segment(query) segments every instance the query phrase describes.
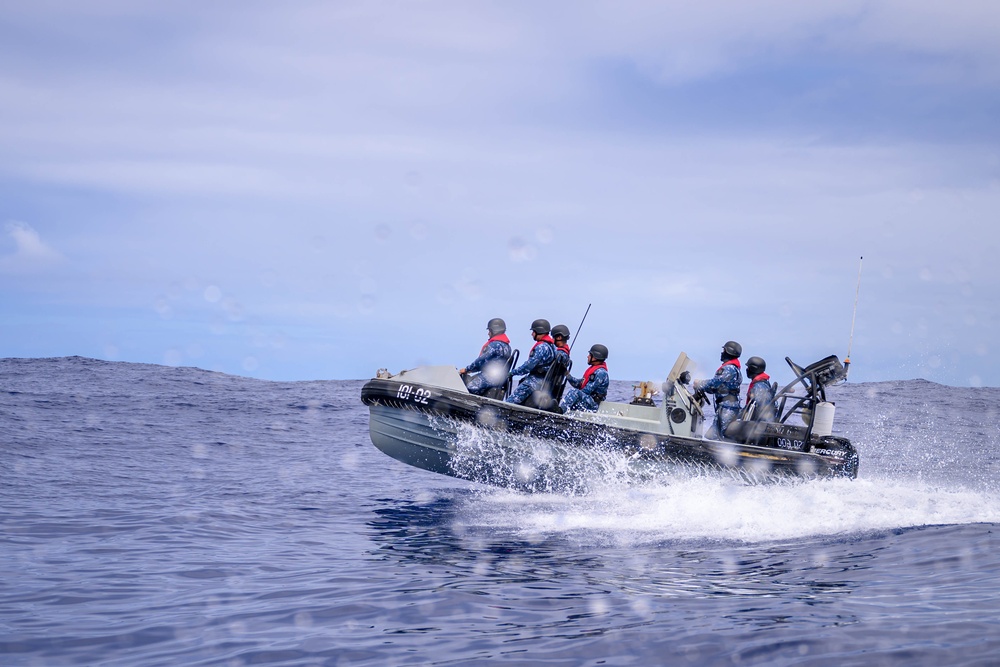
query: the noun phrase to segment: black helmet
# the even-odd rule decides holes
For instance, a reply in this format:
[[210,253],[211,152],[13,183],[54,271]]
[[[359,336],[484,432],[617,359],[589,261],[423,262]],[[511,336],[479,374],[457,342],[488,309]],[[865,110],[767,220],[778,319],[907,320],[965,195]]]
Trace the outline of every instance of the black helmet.
[[607,347],[601,344],[593,344],[589,351],[589,354],[594,360],[601,361],[607,360],[609,352]]
[[566,325],[559,324],[561,325],[557,325],[551,329],[551,333],[553,337],[559,336],[566,340],[570,339],[570,331]]
[[551,328],[550,324],[547,320],[543,319],[536,319],[531,326],[532,331],[539,335],[544,335],[549,333]]
[[766,368],[766,363],[761,357],[753,356],[748,359],[746,363],[746,368],[747,376],[751,378],[764,372]]
[[491,336],[495,336],[506,332],[506,326],[504,320],[500,318],[493,318],[488,323],[488,331]]
[[734,341],[727,341],[723,347],[723,352],[733,358],[739,358],[742,352],[742,348],[740,344]]

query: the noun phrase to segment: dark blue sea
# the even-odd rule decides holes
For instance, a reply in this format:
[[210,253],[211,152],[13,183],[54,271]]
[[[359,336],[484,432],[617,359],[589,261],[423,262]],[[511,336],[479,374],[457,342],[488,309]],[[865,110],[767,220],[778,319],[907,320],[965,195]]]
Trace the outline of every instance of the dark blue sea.
[[[1000,660],[1000,388],[953,388],[918,380],[844,384],[829,391],[838,408],[835,432],[852,439],[862,456],[859,479],[751,486],[704,475],[639,484],[596,479],[584,495],[528,494],[482,486],[408,467],[375,450],[368,437],[368,410],[359,400],[362,381],[270,382],[191,369],[74,358],[0,359],[0,664],[133,666],[364,665],[997,665]],[[631,396],[631,383],[614,382],[612,399]]]

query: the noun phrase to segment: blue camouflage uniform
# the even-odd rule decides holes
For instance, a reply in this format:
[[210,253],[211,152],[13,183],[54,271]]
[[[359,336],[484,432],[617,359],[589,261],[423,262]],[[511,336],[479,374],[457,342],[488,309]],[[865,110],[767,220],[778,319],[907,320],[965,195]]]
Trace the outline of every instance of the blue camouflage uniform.
[[580,379],[569,376],[567,380],[574,388],[568,389],[559,404],[563,411],[575,410],[593,412],[597,411],[600,402],[606,398],[610,381],[609,375],[606,364],[602,362],[589,367],[594,370]]
[[478,375],[472,376],[467,380],[466,385],[471,394],[482,395],[490,388],[502,386],[506,381],[506,364],[512,353],[511,347],[505,334],[501,334],[490,339],[484,346],[479,356],[465,368],[466,373],[479,373]]
[[550,336],[546,335],[536,338],[537,342],[530,352],[527,360],[517,368],[511,371],[511,375],[527,375],[506,400],[508,402],[522,404],[536,390],[542,385],[546,374],[555,358],[555,346]]
[[715,417],[713,425],[706,434],[706,438],[720,439],[724,437],[726,427],[738,417],[741,409],[739,393],[742,382],[739,359],[731,359],[720,366],[712,379],[695,381],[694,390],[715,395]]
[[769,422],[774,420],[775,413],[774,401],[775,391],[770,382],[770,377],[765,373],[761,373],[752,379],[747,394],[746,407],[750,408],[753,404],[753,413],[750,417],[752,421],[760,421]]
[[557,345],[555,349],[555,358],[563,361],[565,368],[569,369],[571,365],[570,348],[566,346],[561,347]]

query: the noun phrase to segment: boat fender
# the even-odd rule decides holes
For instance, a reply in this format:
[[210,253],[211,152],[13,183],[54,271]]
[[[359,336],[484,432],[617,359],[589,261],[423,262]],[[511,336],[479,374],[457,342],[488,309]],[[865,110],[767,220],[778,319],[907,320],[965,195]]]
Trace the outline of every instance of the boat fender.
[[815,408],[812,434],[818,436],[828,436],[832,434],[832,429],[835,411],[835,404],[831,402],[819,402]]

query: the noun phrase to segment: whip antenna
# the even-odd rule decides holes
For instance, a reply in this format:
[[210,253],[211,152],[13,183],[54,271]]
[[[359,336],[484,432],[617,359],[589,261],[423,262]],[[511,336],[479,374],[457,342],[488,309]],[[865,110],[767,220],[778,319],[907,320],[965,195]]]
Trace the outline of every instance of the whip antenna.
[[852,320],[848,349],[844,364],[845,376],[845,381],[849,372],[851,348],[852,348],[858,300],[860,288],[863,257],[862,255],[859,261],[859,268],[857,285]]
[[[592,304],[588,304],[587,308],[579,326],[578,327],[573,337],[574,339],[578,338],[579,332],[582,327],[585,320],[590,309]],[[574,343],[569,344],[570,351]]]

